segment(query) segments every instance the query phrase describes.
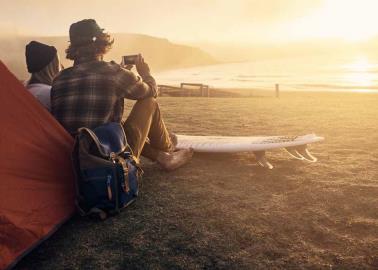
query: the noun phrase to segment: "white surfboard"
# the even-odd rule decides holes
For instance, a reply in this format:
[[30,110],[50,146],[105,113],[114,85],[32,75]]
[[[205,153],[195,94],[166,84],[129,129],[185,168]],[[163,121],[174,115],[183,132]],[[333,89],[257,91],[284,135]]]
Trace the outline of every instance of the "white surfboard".
[[271,169],[274,167],[266,160],[265,151],[273,149],[284,148],[293,157],[297,159],[310,161],[311,162],[316,162],[317,160],[307,149],[308,144],[319,142],[325,139],[314,134],[310,134],[302,136],[275,136],[243,137],[221,136],[199,136],[177,135],[178,142],[176,147],[179,149],[186,149],[191,148],[196,152],[221,153],[252,152],[255,154],[258,164]]

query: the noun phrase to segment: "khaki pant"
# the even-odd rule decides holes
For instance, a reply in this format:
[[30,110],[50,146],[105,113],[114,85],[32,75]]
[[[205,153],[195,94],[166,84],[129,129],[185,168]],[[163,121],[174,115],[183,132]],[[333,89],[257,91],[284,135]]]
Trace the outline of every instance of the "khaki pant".
[[148,98],[146,99],[137,101],[131,111],[127,119],[123,124],[128,143],[132,149],[135,156],[139,159],[141,155],[150,159],[156,160],[159,151],[169,152],[173,147],[170,137],[161,115],[158,103],[155,98]]

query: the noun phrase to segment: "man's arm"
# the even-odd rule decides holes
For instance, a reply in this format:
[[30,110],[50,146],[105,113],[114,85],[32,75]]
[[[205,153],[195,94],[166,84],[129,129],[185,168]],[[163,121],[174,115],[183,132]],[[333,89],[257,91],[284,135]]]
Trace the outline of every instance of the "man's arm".
[[147,63],[145,63],[143,58],[140,54],[136,61],[136,68],[140,76],[136,76],[133,72],[125,70],[122,71],[126,73],[122,76],[126,79],[125,80],[120,86],[123,98],[138,100],[143,99],[150,97],[157,97],[157,86],[154,78],[151,76],[149,67]]

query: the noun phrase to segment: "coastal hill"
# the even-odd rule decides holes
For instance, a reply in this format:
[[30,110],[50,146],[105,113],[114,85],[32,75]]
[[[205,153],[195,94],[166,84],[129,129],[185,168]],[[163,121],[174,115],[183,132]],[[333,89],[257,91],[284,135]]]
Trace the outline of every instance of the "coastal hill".
[[[187,67],[214,64],[218,61],[207,53],[196,47],[177,44],[171,42],[167,39],[138,34],[119,34],[111,34],[115,41],[113,47],[106,56],[104,60],[113,60],[120,63],[122,55],[141,53],[149,64],[153,72],[159,71]],[[4,37],[0,37],[0,59],[21,79],[26,79],[28,75],[25,62],[25,45],[32,40],[36,40],[47,44],[54,45],[58,50],[59,54],[64,66],[67,67],[72,65],[72,61],[65,59],[65,49],[69,46],[68,37],[64,36],[46,37],[28,37],[12,36]]]

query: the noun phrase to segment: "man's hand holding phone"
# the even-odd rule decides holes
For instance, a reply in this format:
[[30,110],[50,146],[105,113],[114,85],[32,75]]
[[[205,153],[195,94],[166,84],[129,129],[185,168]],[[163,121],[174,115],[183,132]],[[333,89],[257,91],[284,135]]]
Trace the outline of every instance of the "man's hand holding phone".
[[130,70],[135,64],[138,74],[142,77],[150,75],[150,69],[147,63],[144,62],[144,59],[141,54],[137,54],[139,55],[131,55],[123,56],[122,61],[122,66],[127,69]]
[[141,77],[148,76],[150,75],[150,69],[147,63],[144,62],[144,59],[141,54],[138,54],[135,61],[135,65],[138,73]]

